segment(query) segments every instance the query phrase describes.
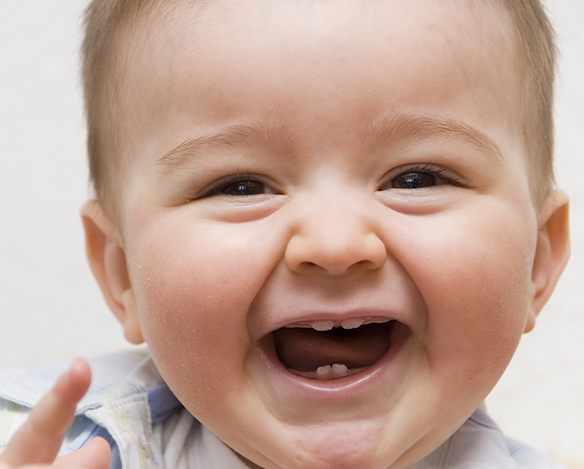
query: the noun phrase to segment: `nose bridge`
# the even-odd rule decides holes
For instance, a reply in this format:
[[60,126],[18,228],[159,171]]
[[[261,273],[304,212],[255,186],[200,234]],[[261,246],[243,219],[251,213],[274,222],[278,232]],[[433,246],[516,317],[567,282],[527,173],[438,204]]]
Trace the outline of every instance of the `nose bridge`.
[[342,276],[350,272],[379,269],[386,260],[386,247],[378,233],[371,207],[364,201],[353,198],[332,195],[306,199],[294,226],[285,253],[286,261],[290,269],[299,273],[326,273],[333,276]]

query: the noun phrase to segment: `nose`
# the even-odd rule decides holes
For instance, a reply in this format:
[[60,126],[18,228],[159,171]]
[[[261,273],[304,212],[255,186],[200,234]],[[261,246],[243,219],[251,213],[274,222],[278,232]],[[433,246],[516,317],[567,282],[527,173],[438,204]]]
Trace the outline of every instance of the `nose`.
[[383,266],[387,257],[386,246],[377,233],[374,217],[367,213],[364,207],[357,207],[335,201],[324,202],[319,201],[305,210],[296,225],[286,247],[285,261],[291,271],[302,274],[314,274],[323,273],[337,277],[344,276],[350,273],[376,270]]

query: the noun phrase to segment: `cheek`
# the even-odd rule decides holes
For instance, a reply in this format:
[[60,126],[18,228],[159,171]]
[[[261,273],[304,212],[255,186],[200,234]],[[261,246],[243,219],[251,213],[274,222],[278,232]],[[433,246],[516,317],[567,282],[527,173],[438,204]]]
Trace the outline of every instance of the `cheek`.
[[488,387],[493,386],[506,367],[524,330],[530,299],[530,280],[535,240],[533,222],[526,217],[522,220],[516,219],[510,207],[491,207],[491,217],[488,211],[480,210],[481,217],[468,217],[463,221],[439,220],[431,231],[431,239],[417,237],[419,243],[434,248],[425,251],[424,264],[432,267],[423,269],[411,264],[410,272],[425,301],[427,310],[427,323],[424,340],[431,369],[455,381],[457,375],[462,383],[470,378]]
[[[206,402],[222,386],[225,391],[237,388],[233,383],[243,379],[244,362],[249,341],[247,330],[247,313],[250,302],[254,299],[258,286],[262,284],[261,273],[257,266],[258,258],[254,253],[257,237],[227,233],[220,237],[214,235],[213,230],[180,230],[180,223],[174,222],[166,233],[158,224],[155,234],[144,233],[134,256],[141,261],[132,272],[132,280],[143,333],[158,367],[167,382],[181,400]],[[256,277],[248,274],[257,271]]]

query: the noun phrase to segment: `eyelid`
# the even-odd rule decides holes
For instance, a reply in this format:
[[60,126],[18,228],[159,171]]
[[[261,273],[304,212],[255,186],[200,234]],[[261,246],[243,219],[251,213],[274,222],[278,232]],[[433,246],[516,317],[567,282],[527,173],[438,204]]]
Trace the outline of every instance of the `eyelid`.
[[[470,187],[470,182],[466,180],[454,171],[447,169],[442,166],[431,163],[414,163],[404,165],[394,168],[383,176],[382,181],[378,190],[387,190],[385,187],[395,178],[403,174],[414,172],[428,173],[440,178],[450,185],[463,188]],[[408,189],[399,189],[402,190],[410,190]],[[418,189],[410,189],[413,190],[420,190]]]

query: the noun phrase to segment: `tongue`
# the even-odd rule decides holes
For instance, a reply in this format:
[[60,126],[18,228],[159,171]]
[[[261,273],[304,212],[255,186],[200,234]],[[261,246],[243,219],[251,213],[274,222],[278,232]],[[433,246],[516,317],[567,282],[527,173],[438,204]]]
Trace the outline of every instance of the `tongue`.
[[321,365],[343,364],[350,368],[359,368],[368,367],[380,359],[390,346],[390,338],[391,322],[382,324],[368,324],[352,330],[345,330],[341,328],[336,328],[330,331],[320,332],[307,328],[283,328],[274,332],[274,337],[277,355],[282,363],[288,368],[303,372],[313,371]]

